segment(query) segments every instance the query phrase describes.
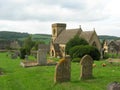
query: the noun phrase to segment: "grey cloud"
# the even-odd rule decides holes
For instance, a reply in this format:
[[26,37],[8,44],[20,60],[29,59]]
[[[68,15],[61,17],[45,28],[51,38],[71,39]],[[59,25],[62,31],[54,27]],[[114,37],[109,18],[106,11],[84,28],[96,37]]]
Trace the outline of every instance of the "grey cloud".
[[[57,1],[51,0],[26,0],[26,2],[21,3],[11,2],[11,0],[6,0],[2,1],[2,0],[0,2],[0,19],[5,20],[31,20],[48,21],[95,21],[105,19],[105,17],[101,15],[101,13],[96,14],[95,11],[97,8],[99,11],[99,13],[102,9],[101,7],[100,9],[95,7],[94,9],[90,9],[90,11],[87,7],[86,9],[86,6],[83,0],[79,1],[80,2],[76,1],[76,2],[72,0],[67,1],[63,0],[55,0]],[[38,4],[44,4],[42,5],[46,6],[46,7],[44,7],[45,9],[48,6],[47,5],[51,6],[54,5],[58,6],[62,9],[67,9],[73,13],[74,15],[74,16],[68,13],[67,17],[66,15],[65,17],[64,14],[62,11],[58,13],[54,12],[56,13],[50,13],[52,12],[45,14],[47,13],[39,13],[37,12],[29,13],[26,11],[25,10],[26,7],[40,5]],[[59,16],[59,13],[63,13],[63,16]],[[40,9],[42,8],[37,8]],[[53,9],[54,11],[54,8]]]
[[[41,3],[54,5],[58,5],[62,7],[62,8],[75,9],[84,9],[85,7],[85,5],[83,1],[81,0],[82,1],[79,0],[79,3],[78,1],[68,0],[54,0],[56,1],[52,0],[41,0]],[[36,0],[36,1],[37,1],[38,0]]]

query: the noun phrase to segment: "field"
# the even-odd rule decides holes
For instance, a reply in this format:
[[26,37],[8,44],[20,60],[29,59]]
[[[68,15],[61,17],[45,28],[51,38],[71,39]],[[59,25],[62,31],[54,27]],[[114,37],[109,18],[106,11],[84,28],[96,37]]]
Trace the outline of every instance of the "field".
[[[106,90],[107,85],[111,82],[116,81],[120,82],[120,66],[117,65],[119,64],[111,65],[105,61],[95,61],[96,67],[94,67],[93,72],[94,78],[89,80],[84,80],[86,81],[79,80],[80,74],[80,67],[79,63],[72,63],[71,66],[71,80],[72,81],[63,83],[55,84],[54,83],[54,76],[55,66],[41,66],[26,68],[21,67],[20,65],[20,61],[22,61],[18,58],[19,59],[12,59],[6,56],[6,53],[0,53],[0,71],[1,69],[4,73],[4,75],[1,75],[0,78],[0,90]],[[101,63],[106,63],[107,65],[106,67],[102,67]]]
[[51,39],[51,35],[43,34],[33,34],[32,36],[33,40],[38,41],[43,41],[47,44],[49,44]]

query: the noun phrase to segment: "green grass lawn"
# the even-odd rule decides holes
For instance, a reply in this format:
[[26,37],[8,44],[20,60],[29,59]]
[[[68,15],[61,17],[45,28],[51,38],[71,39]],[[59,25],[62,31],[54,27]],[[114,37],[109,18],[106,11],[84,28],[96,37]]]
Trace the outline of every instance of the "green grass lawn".
[[111,82],[116,81],[120,82],[120,66],[115,65],[111,65],[107,63],[107,66],[106,67],[102,67],[101,63],[106,63],[105,61],[95,61],[96,66],[93,70],[94,79],[86,80],[85,81],[79,80],[80,74],[80,67],[79,63],[72,63],[71,66],[71,81],[69,82],[62,83],[58,84],[54,84],[54,78],[55,66],[41,66],[26,68],[21,67],[20,64],[20,59],[13,59],[13,60],[6,56],[6,53],[0,53],[0,68],[4,71],[4,75],[0,76],[0,90],[106,90],[106,86]]

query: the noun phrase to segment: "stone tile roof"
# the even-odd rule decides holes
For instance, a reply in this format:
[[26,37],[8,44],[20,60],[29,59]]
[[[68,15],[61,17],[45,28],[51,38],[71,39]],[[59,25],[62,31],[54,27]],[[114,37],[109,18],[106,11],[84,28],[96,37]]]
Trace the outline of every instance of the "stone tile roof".
[[60,35],[55,39],[54,43],[61,44],[65,44],[72,38],[76,35],[78,35],[82,32],[81,28],[77,29],[69,29],[62,31]]
[[116,44],[120,46],[120,40],[116,40],[116,42],[115,40]]
[[80,37],[85,39],[85,40],[89,42],[91,38],[94,33],[94,31],[83,31],[82,33],[81,31]]

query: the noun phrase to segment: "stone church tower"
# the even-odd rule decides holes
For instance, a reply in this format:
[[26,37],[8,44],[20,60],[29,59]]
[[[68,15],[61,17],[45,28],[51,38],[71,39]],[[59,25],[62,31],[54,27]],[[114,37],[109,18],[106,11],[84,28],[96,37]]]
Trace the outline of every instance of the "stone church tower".
[[55,57],[56,56],[58,55],[59,51],[60,50],[56,49],[54,48],[59,48],[58,44],[56,44],[54,43],[56,39],[60,34],[62,31],[66,30],[66,24],[60,23],[54,23],[56,24],[52,24],[52,35],[51,40],[50,51],[50,55]]
[[52,24],[52,39],[53,43],[54,41],[59,35],[63,30],[66,30],[66,24],[56,23],[54,24]]

